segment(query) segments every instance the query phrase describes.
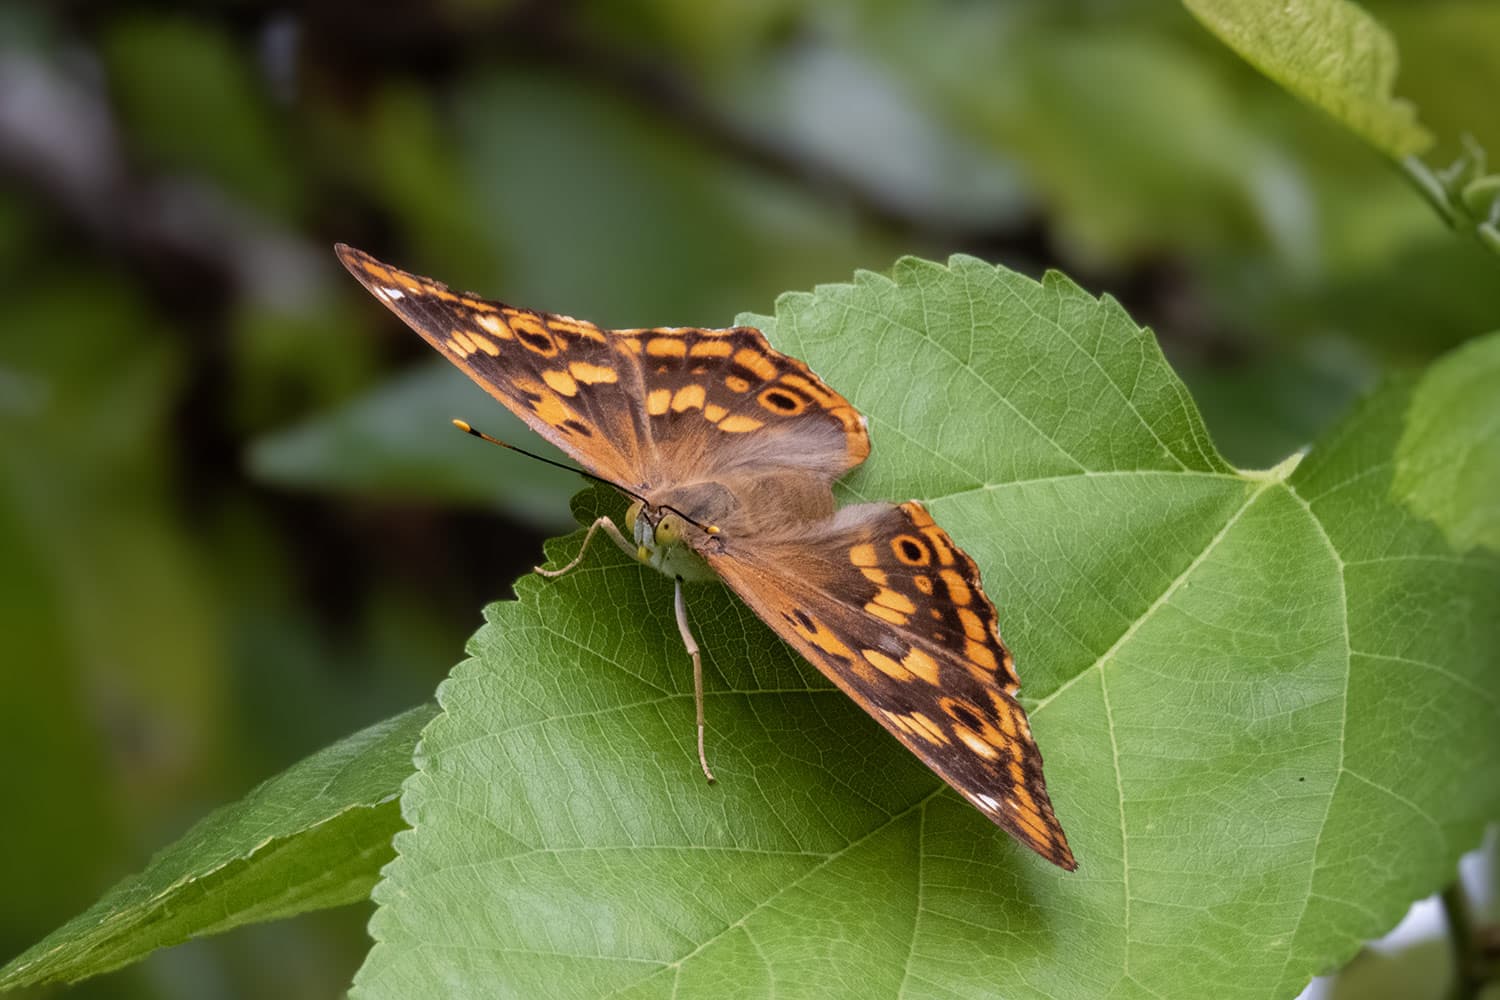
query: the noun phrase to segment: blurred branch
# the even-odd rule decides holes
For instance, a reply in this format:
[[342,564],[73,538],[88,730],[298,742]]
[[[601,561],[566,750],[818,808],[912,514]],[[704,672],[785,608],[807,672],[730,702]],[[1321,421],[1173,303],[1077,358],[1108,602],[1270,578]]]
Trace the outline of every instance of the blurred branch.
[[104,93],[83,79],[21,52],[0,50],[0,171],[37,196],[75,232],[143,277],[151,291],[193,314],[217,309],[216,301],[241,293],[263,301],[297,300],[306,293],[319,262],[307,244],[268,227],[208,185],[183,177],[137,175],[127,168],[129,162]]
[[1477,927],[1472,917],[1471,902],[1464,890],[1462,879],[1457,879],[1442,890],[1440,899],[1449,927],[1449,936],[1453,951],[1454,976],[1452,989],[1449,994],[1451,1000],[1474,1000],[1496,976],[1496,951],[1500,944],[1496,936],[1496,928],[1481,923]]
[[1461,232],[1467,231],[1493,253],[1500,256],[1500,174],[1488,172],[1486,150],[1471,136],[1462,136],[1463,152],[1451,166],[1434,170],[1416,156],[1407,156],[1396,162],[1398,168],[1451,229]]
[[608,90],[673,123],[686,134],[726,156],[800,188],[821,199],[844,203],[865,221],[905,241],[922,246],[970,252],[983,256],[1020,256],[1050,267],[1058,263],[1049,247],[1043,219],[1035,213],[1017,225],[967,227],[935,219],[920,206],[905,203],[881,193],[863,181],[724,114],[661,64],[592,42],[563,24],[538,39],[547,45],[553,58],[596,80]]
[[131,276],[172,322],[195,374],[176,403],[178,433],[186,467],[198,469],[194,489],[209,481],[201,470],[220,467],[232,479],[238,476],[238,449],[222,412],[228,398],[230,321],[233,309],[244,301],[279,306],[295,305],[313,293],[333,266],[303,241],[272,228],[204,182],[181,176],[141,174],[132,169],[109,102],[87,66],[77,73],[23,53],[0,48],[0,174],[48,210],[62,237],[110,258],[112,264]]
[[499,63],[563,70],[677,128],[685,136],[728,159],[757,169],[826,201],[844,203],[862,220],[912,245],[912,250],[964,251],[991,258],[1021,258],[1049,268],[1062,264],[1050,247],[1044,220],[1036,214],[1015,225],[967,227],[934,218],[921,207],[891,198],[863,181],[736,119],[701,96],[697,87],[666,63],[596,39],[575,24],[569,3],[534,0],[493,13],[448,22],[423,5],[399,5],[379,18],[358,15],[343,3],[320,4],[308,12],[307,43],[318,63],[336,62],[359,79],[385,78],[394,72],[412,72],[432,80],[470,67]]

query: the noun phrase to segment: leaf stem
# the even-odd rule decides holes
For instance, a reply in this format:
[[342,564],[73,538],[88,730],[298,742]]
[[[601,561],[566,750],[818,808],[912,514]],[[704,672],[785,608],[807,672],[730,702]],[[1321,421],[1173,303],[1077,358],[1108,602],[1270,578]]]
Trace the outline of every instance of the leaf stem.
[[1457,227],[1460,221],[1451,203],[1446,186],[1421,159],[1413,155],[1404,157],[1395,162],[1407,178],[1433,207],[1450,227]]
[[1454,966],[1453,984],[1449,994],[1450,1000],[1477,1000],[1484,985],[1484,979],[1479,970],[1479,962],[1474,952],[1476,942],[1470,917],[1468,901],[1463,891],[1461,879],[1456,878],[1441,891],[1440,900],[1448,923],[1453,950]]

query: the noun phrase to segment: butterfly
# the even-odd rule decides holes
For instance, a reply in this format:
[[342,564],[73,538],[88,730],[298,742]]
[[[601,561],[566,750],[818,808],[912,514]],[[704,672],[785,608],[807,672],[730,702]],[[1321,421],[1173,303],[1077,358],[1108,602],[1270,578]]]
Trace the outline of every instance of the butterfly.
[[462,371],[594,477],[634,497],[623,532],[608,517],[594,521],[574,562],[545,574],[556,575],[579,563],[595,533],[601,530],[629,554],[675,579],[675,619],[694,666],[700,764],[713,781],[703,747],[702,662],[685,613],[683,581],[720,579],[765,623],[988,818],[1047,860],[1069,871],[1077,866],[1047,793],[1040,754],[1016,695],[1020,684],[975,563],[916,501],[835,506],[832,483],[866,459],[871,446],[864,416],[800,361],[775,351],[756,328],[665,328],[608,330],[570,317],[512,307],[406,272],[340,243],[339,260],[370,292]]

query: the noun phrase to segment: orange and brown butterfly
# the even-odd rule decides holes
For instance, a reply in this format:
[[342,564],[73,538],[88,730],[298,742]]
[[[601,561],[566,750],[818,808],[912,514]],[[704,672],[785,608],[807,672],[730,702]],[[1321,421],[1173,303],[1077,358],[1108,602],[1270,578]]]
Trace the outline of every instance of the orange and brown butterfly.
[[631,555],[677,579],[675,611],[694,666],[698,691],[700,760],[712,781],[702,750],[701,665],[682,601],[682,580],[719,578],[774,630],[980,811],[1046,859],[1070,871],[1077,866],[1046,792],[1041,757],[1016,694],[1020,685],[975,564],[917,502],[835,506],[831,484],[866,458],[871,448],[863,416],[800,361],[774,351],[758,329],[672,328],[609,330],[569,317],[510,307],[398,269],[341,244],[338,258],[366,288],[456,366],[590,473],[637,498],[626,519],[630,540],[605,517],[589,530],[603,530]]

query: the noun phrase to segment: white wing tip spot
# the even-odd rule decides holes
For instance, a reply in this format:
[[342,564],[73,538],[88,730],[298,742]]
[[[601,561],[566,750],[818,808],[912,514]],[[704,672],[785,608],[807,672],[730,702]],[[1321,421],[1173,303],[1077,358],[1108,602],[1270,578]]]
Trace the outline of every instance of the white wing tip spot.
[[1000,804],[996,799],[989,795],[981,793],[977,793],[975,797],[981,806],[991,811],[998,811]]
[[398,300],[404,297],[404,292],[398,289],[389,287],[382,287],[377,289],[378,293],[383,297],[394,300]]

